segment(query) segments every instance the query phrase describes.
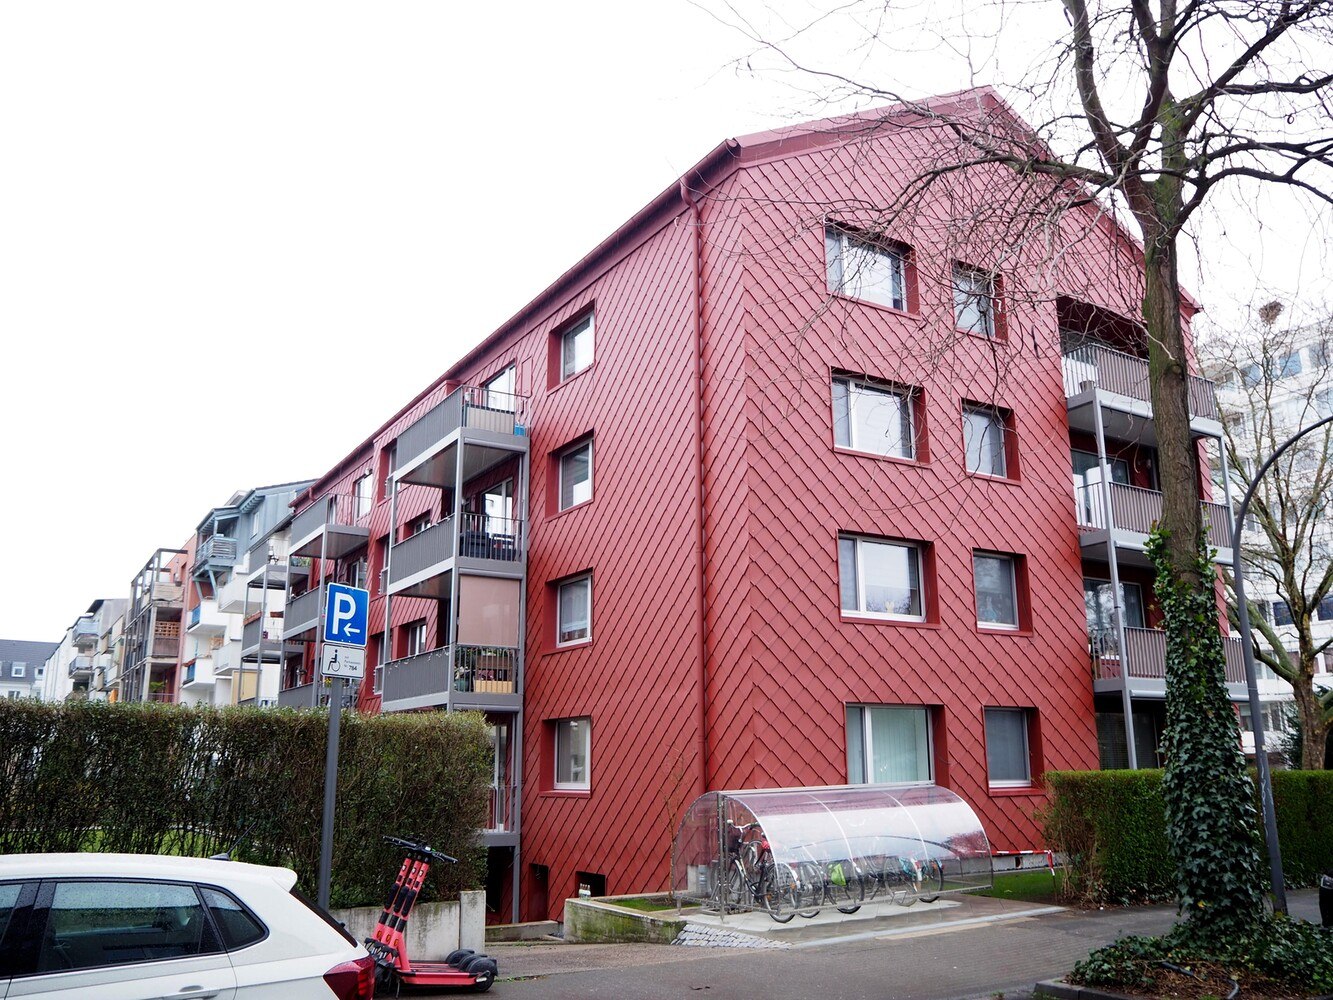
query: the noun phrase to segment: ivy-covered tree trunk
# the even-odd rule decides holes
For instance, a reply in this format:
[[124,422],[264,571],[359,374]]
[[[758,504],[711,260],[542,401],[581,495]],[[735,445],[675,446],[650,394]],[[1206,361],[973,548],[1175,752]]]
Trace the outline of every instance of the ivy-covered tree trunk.
[[[1217,608],[1212,591],[1182,579],[1171,562],[1169,538],[1161,528],[1150,537],[1148,552],[1157,570],[1156,593],[1163,612],[1167,634],[1165,768],[1163,783],[1168,842],[1176,865],[1178,904],[1187,932],[1202,944],[1233,942],[1254,935],[1266,916],[1264,897],[1267,880],[1261,860],[1252,784],[1241,752],[1237,719],[1225,688],[1223,648],[1217,622]],[[1192,578],[1206,580],[1213,570],[1205,548],[1195,550]]]

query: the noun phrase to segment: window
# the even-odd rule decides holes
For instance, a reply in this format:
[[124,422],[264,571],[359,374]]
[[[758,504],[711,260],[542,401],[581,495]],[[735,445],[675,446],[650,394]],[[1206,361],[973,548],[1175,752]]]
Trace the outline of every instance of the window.
[[1288,603],[1276,598],[1273,602],[1273,624],[1278,626],[1293,625],[1294,623],[1293,617]]
[[427,624],[425,620],[419,620],[403,626],[404,657],[409,657],[424,653],[427,649]]
[[1281,359],[1277,367],[1277,378],[1289,378],[1299,374],[1303,371],[1301,356],[1298,350],[1287,355]]
[[54,888],[49,917],[38,956],[38,972],[45,973],[173,959],[210,954],[222,950],[192,885],[101,880],[57,883]]
[[589,313],[566,330],[560,337],[560,381],[565,381],[590,366],[594,358],[594,322],[592,313]]
[[26,674],[26,663],[17,661],[12,663],[11,668],[12,677],[17,678],[23,678]]
[[[1109,581],[1085,577],[1083,584],[1085,610],[1089,634],[1100,656],[1118,656],[1118,637],[1115,625],[1113,592]],[[1120,586],[1121,600],[1125,628],[1143,628],[1145,624],[1142,590],[1138,584],[1122,582]]]
[[425,531],[431,527],[432,523],[432,519],[430,513],[425,513],[409,521],[406,527],[406,537],[412,537]]
[[393,495],[393,487],[392,474],[396,465],[396,459],[397,445],[394,441],[380,450],[380,500],[388,500]]
[[201,887],[200,891],[217,925],[224,947],[232,951],[253,944],[266,937],[267,929],[243,905],[227,892],[213,888]]
[[841,609],[845,612],[878,615],[893,619],[923,621],[925,617],[922,583],[921,547],[915,543],[882,541],[856,537],[841,537],[838,541]]
[[562,583],[557,587],[557,645],[563,645],[590,640],[592,578],[590,574]]
[[515,402],[516,366],[512,364],[482,384],[484,390],[481,405],[493,409],[514,412],[516,408]]
[[974,578],[978,625],[990,627],[1017,629],[1020,623],[1018,602],[1016,557],[1003,554],[976,552],[974,556]]
[[11,883],[0,884],[0,939],[3,939],[14,910],[17,905],[23,887],[22,883],[11,882]]
[[369,568],[367,556],[363,555],[348,565],[346,569],[346,583],[351,586],[359,588],[367,588],[369,578]]
[[835,377],[832,382],[832,393],[835,446],[909,459],[916,458],[916,434],[913,410],[913,396],[911,391],[847,377]]
[[850,705],[847,710],[848,783],[930,784],[933,779],[930,719],[928,709],[921,707]]
[[372,675],[372,693],[377,694],[382,694],[383,686],[384,666],[389,657],[385,656],[385,652],[388,645],[384,635],[380,634],[374,638],[372,649],[375,664]]
[[966,456],[966,468],[970,473],[1002,477],[1007,477],[1006,442],[1006,421],[1004,412],[996,409],[965,405],[962,412],[963,432]]
[[1028,726],[1028,711],[1024,709],[1000,708],[987,708],[984,713],[989,785],[994,786],[1026,786],[1031,784],[1031,768]]
[[1319,601],[1318,610],[1318,617],[1320,621],[1333,621],[1333,595],[1327,595]]
[[959,330],[988,337],[996,337],[994,284],[989,274],[956,264],[953,270],[954,301],[956,326]]
[[369,514],[373,505],[373,478],[368,474],[355,480],[353,489],[355,498],[355,517],[359,519]]
[[564,510],[592,499],[593,479],[593,442],[589,440],[564,452],[559,459],[559,510]]
[[906,310],[906,248],[899,245],[873,241],[830,226],[826,231],[826,259],[829,291],[901,310]]
[[559,719],[555,724],[555,765],[554,788],[561,789],[587,790],[590,786],[590,738],[591,720],[587,718]]

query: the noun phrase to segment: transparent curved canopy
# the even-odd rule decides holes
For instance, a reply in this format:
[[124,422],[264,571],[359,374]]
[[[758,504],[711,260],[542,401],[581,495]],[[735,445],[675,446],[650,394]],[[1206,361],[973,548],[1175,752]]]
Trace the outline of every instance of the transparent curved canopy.
[[711,792],[697,798],[686,811],[673,843],[672,887],[678,898],[700,902],[715,901],[729,867],[735,864],[744,842],[759,838],[773,864],[798,868],[852,861],[858,871],[879,871],[901,865],[928,865],[943,876],[921,891],[921,895],[990,887],[992,883],[991,846],[975,811],[954,792],[937,786],[861,784],[857,785]]

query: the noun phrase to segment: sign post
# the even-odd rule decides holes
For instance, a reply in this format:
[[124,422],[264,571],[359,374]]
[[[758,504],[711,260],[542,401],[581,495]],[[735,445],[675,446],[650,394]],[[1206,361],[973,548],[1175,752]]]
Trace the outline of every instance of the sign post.
[[325,909],[329,907],[340,724],[344,680],[364,678],[369,596],[368,590],[331,582],[327,587],[323,620],[321,674],[332,681],[330,707],[318,882],[318,904]]

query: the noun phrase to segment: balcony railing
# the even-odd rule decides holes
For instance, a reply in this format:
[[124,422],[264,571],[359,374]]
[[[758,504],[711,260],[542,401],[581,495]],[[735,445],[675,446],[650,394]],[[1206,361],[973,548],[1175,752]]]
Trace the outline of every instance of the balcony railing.
[[522,433],[522,396],[471,386],[460,386],[398,436],[395,473],[416,464],[417,459],[462,427],[504,434]]
[[516,813],[517,791],[515,785],[499,786],[490,787],[489,816],[487,830],[495,832],[513,832],[516,828]]
[[383,701],[387,703],[417,699],[439,699],[434,703],[443,703],[449,691],[471,695],[512,695],[518,693],[518,649],[509,647],[471,646],[447,646],[391,661],[386,664],[383,680]]
[[[1064,348],[1062,365],[1065,394],[1069,398],[1079,395],[1087,383],[1092,383],[1102,390],[1150,403],[1148,361],[1144,359],[1097,344],[1085,343]],[[1188,385],[1189,406],[1192,417],[1218,421],[1220,416],[1216,401],[1214,383],[1197,375],[1190,375]]]
[[71,631],[71,637],[73,644],[82,648],[95,644],[99,638],[99,625],[94,617],[76,619]]
[[405,539],[393,546],[389,565],[390,570],[389,581],[390,585],[410,578],[431,567],[453,558],[454,552],[453,518],[446,519]]
[[248,652],[257,648],[262,640],[266,648],[276,652],[282,645],[284,617],[275,615],[261,616],[256,615],[244,624],[241,647],[243,651]]
[[[1125,628],[1125,648],[1122,654],[1114,631],[1097,632],[1090,639],[1090,651],[1095,680],[1115,680],[1125,676],[1131,678],[1165,680],[1166,651],[1165,632],[1157,629],[1139,628]],[[1242,684],[1246,682],[1241,641],[1237,636],[1226,636],[1223,641],[1225,660],[1225,679],[1228,684]]]
[[354,495],[348,494],[329,494],[317,499],[294,517],[290,531],[292,549],[301,549],[323,530],[329,526],[354,527],[369,515],[372,504]]
[[521,519],[499,517],[473,513],[463,513],[460,522],[459,555],[466,558],[489,559],[509,562],[518,560],[522,554],[522,537],[523,523]]
[[[1086,528],[1111,529],[1121,530],[1147,535],[1162,516],[1162,493],[1115,482],[1110,484],[1110,517],[1100,483],[1079,486],[1075,489],[1077,513],[1080,525]],[[1207,539],[1210,546],[1220,549],[1232,548],[1232,521],[1227,506],[1205,500],[1200,505],[1202,515],[1208,525]]]
[[90,676],[93,668],[93,660],[91,656],[84,655],[80,655],[72,658],[69,663],[68,670],[70,678]]
[[313,708],[315,704],[315,690],[316,686],[313,682],[284,689],[279,692],[278,703],[279,707],[296,708]]
[[213,535],[202,542],[196,550],[195,561],[195,571],[214,569],[230,568],[237,565],[240,552],[239,542],[229,537],[220,535]]
[[312,626],[319,619],[321,588],[316,587],[292,599],[287,602],[284,614],[285,634],[289,636],[295,635]]

